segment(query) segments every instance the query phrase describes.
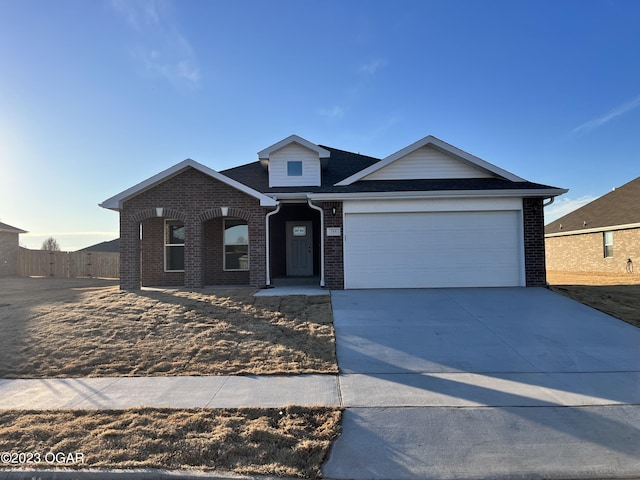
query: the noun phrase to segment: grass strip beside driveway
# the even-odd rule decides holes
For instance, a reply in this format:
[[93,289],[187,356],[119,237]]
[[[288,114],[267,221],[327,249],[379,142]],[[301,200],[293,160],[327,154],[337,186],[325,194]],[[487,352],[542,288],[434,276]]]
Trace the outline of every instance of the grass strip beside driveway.
[[[280,409],[209,409],[187,410],[142,408],[123,410],[91,411],[82,410],[60,411],[0,411],[0,452],[4,452],[0,461],[0,467],[19,467],[49,469],[53,467],[92,468],[142,468],[223,470],[246,474],[263,474],[293,477],[316,478],[321,477],[321,467],[332,441],[339,435],[341,410],[336,408],[314,407],[288,407]],[[22,460],[30,458],[28,463],[12,463],[7,454],[23,453]]]
[[330,296],[252,297],[253,289],[209,289],[193,292],[175,290],[124,292],[113,286],[100,286],[100,282],[59,279],[15,278],[0,280],[0,327],[3,333],[0,337],[0,378],[33,378],[111,376],[317,374],[337,372]]

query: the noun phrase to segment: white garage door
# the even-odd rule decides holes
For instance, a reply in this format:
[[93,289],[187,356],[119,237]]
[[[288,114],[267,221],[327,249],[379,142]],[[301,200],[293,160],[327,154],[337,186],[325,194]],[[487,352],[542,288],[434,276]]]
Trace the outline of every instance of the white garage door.
[[344,252],[345,288],[409,288],[432,287],[518,286],[523,284],[522,278],[521,243],[519,212],[513,211],[469,212],[363,213],[345,213],[345,248]]

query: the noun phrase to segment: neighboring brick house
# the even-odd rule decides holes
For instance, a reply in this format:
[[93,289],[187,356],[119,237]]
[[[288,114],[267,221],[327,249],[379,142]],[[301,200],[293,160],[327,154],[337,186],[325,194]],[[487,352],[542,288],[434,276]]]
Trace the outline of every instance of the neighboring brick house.
[[633,264],[640,260],[640,177],[637,178],[582,207],[550,223],[545,228],[546,258],[548,270],[574,272],[623,273],[633,270]]
[[9,276],[17,274],[17,268],[19,245],[19,234],[27,233],[26,231],[0,222],[0,276]]
[[566,190],[530,182],[429,135],[382,160],[315,144],[293,135],[259,152],[257,161],[219,172],[188,159],[103,202],[101,206],[120,212],[121,288],[130,289],[152,286],[250,285],[256,287],[270,286],[275,277],[316,277],[319,285],[332,289],[473,286],[538,286],[546,284],[543,225],[543,201],[566,192]]

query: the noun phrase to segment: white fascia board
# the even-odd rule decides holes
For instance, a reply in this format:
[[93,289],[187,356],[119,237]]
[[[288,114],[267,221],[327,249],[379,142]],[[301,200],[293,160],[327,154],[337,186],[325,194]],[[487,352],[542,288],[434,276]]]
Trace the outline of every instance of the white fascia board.
[[327,150],[299,136],[294,134],[258,152],[259,159],[269,159],[270,155],[275,152],[292,143],[297,143],[319,154],[319,158],[326,158],[330,157],[330,152]]
[[514,190],[479,190],[481,191],[467,190],[435,191],[422,191],[366,192],[338,193],[311,193],[307,196],[313,200],[319,200],[332,201],[365,199],[369,200],[376,199],[404,199],[427,198],[468,198],[476,197],[480,198],[491,197],[517,197],[521,198],[536,197],[551,198],[566,193],[566,189],[547,189],[525,190],[512,189]]
[[104,208],[115,210],[121,210],[123,202],[175,176],[189,168],[193,168],[203,173],[245,193],[256,198],[260,201],[260,206],[276,206],[275,200],[249,187],[226,176],[191,159],[187,159],[179,163],[118,194],[106,200],[98,205]]
[[293,201],[300,200],[306,202],[309,195],[309,192],[297,192],[293,193],[269,193],[268,195],[276,200],[281,201]]
[[372,165],[337,183],[336,186],[342,186],[349,185],[383,168],[397,160],[425,146],[431,145],[435,147],[439,150],[457,157],[466,162],[479,167],[492,173],[509,180],[516,182],[522,182],[526,180],[512,173],[498,167],[488,162],[468,153],[433,136],[429,135],[408,146]]
[[576,230],[560,232],[557,233],[545,234],[545,238],[559,237],[593,233],[597,233],[609,231],[625,230],[628,229],[640,228],[640,223],[635,223],[631,224],[628,224],[612,226],[592,228],[588,229]]

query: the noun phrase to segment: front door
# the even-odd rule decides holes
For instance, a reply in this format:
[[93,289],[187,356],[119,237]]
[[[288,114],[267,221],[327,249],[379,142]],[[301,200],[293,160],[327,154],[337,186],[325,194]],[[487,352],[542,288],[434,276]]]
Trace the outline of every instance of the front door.
[[286,224],[286,249],[287,263],[286,268],[287,272],[287,276],[313,276],[313,246],[312,221],[304,221],[298,222],[288,221]]

